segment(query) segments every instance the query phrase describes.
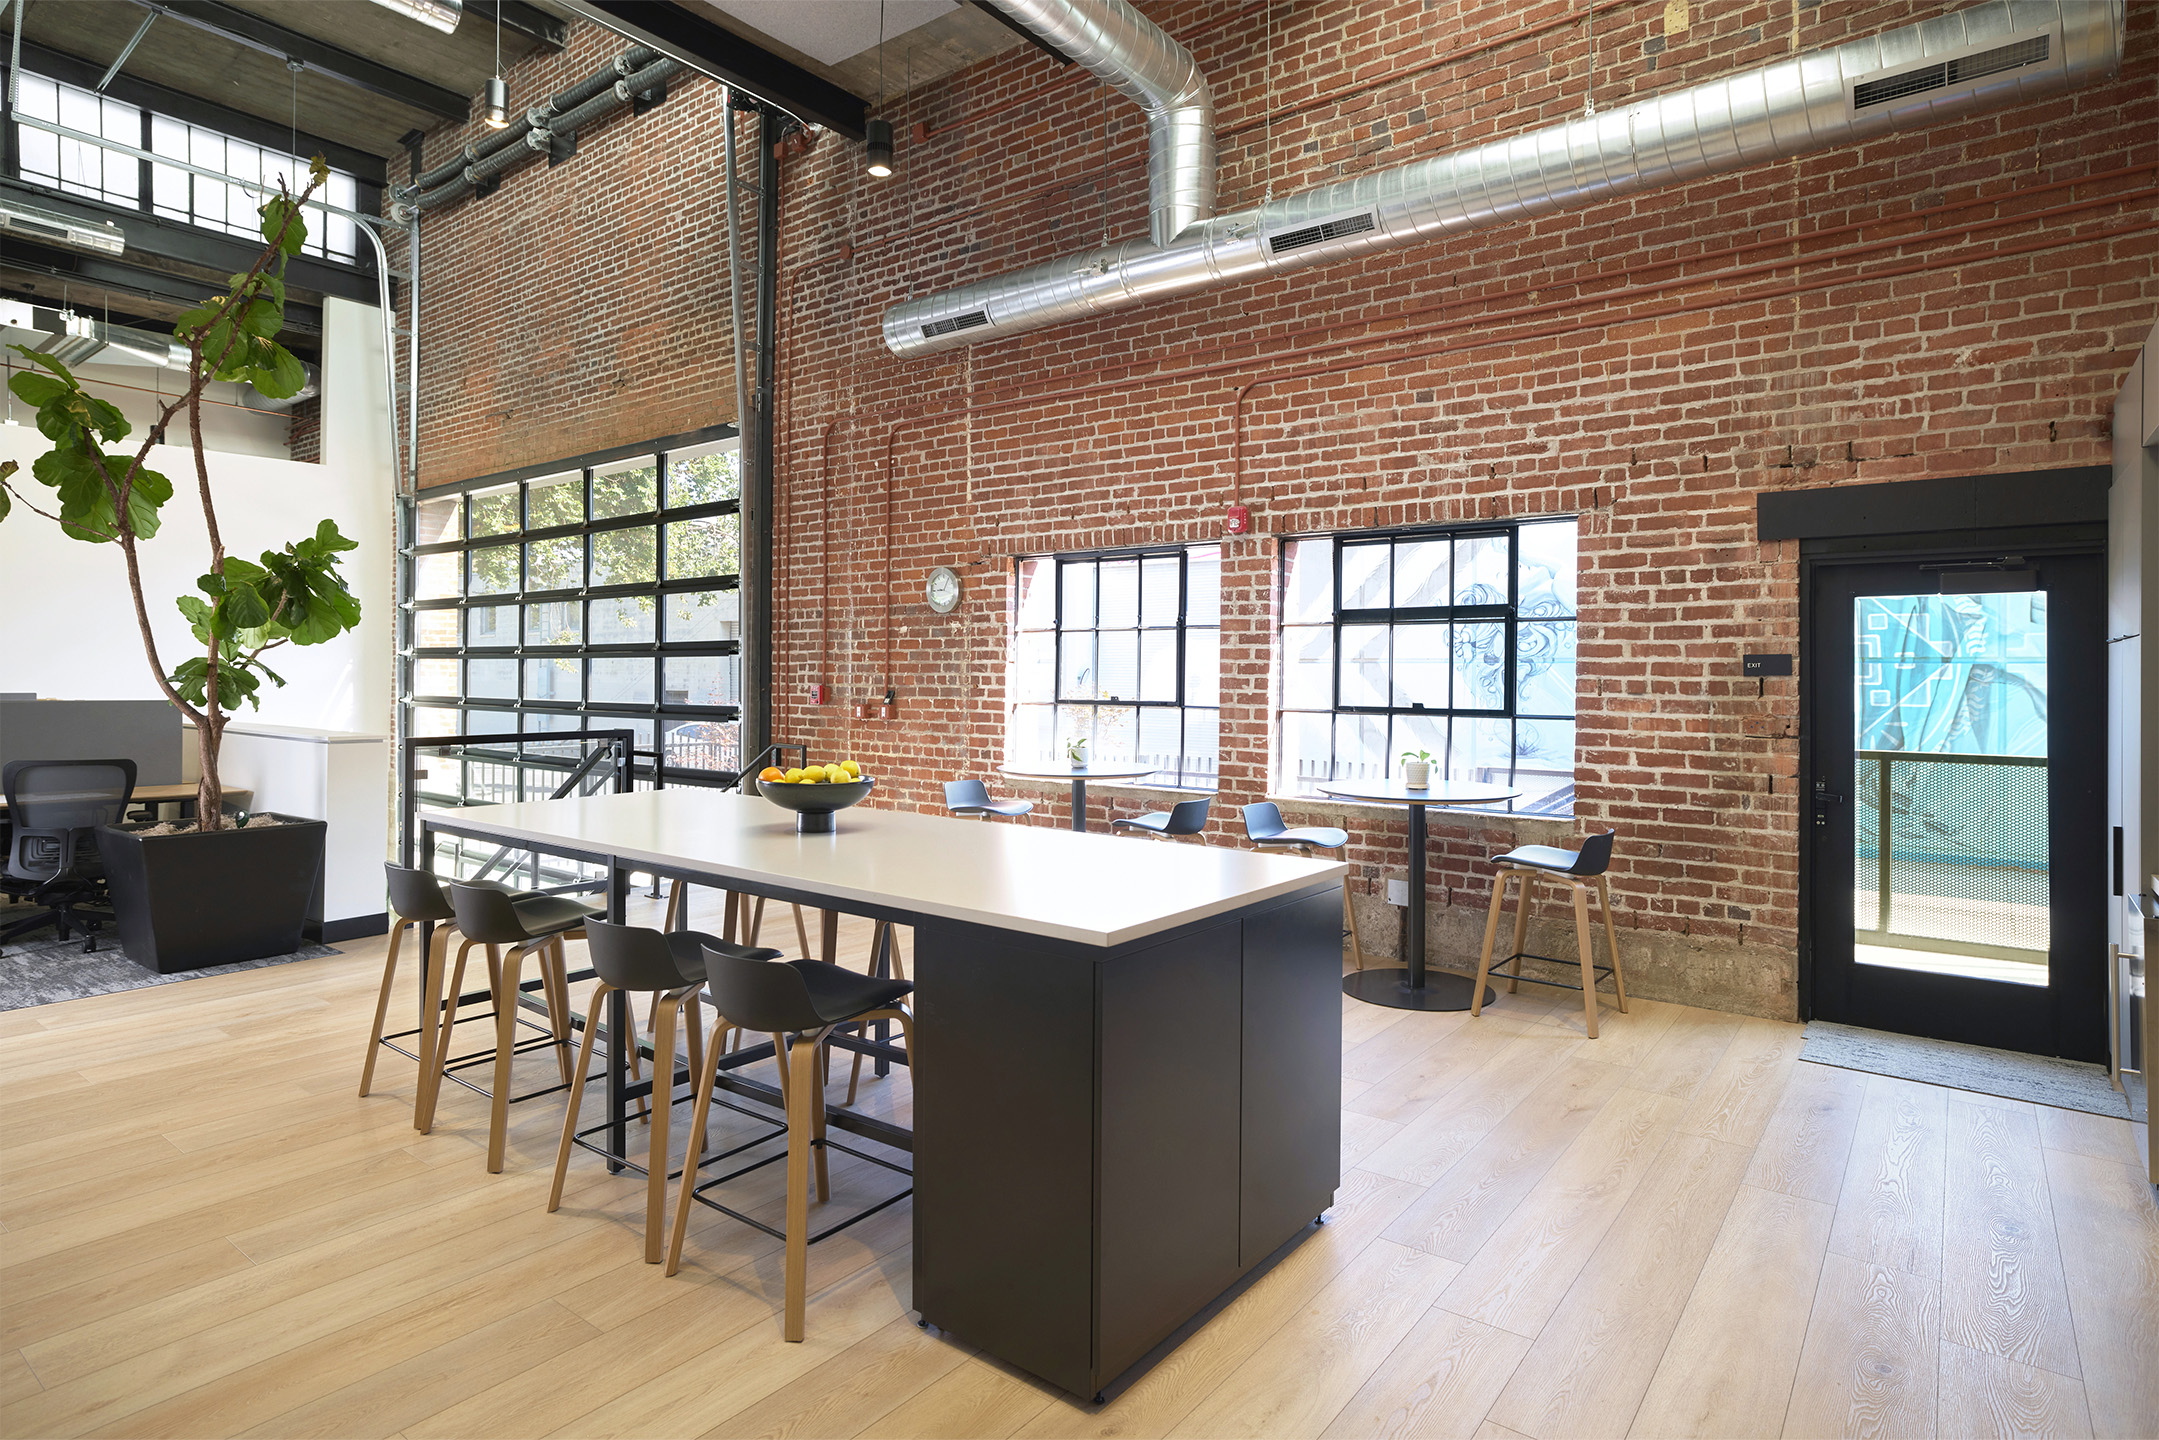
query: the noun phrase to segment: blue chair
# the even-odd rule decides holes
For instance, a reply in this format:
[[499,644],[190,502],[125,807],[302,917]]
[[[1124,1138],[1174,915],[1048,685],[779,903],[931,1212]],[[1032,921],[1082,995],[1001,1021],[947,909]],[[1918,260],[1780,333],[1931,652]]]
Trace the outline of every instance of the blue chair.
[[1022,800],[992,801],[983,782],[972,778],[944,782],[945,803],[950,814],[962,816],[1000,816],[1015,818],[1032,812],[1034,802]]
[[[1349,837],[1345,830],[1332,827],[1285,827],[1278,805],[1271,801],[1243,806],[1242,813],[1248,840],[1259,849],[1290,851],[1309,856],[1314,850],[1334,851],[1343,849]],[[1343,896],[1345,931],[1357,970],[1365,969],[1365,963],[1349,888],[1345,882]]]
[[1112,829],[1152,834],[1159,838],[1172,838],[1200,834],[1205,826],[1211,806],[1211,799],[1201,798],[1177,803],[1170,812],[1147,812],[1137,816],[1112,821]]

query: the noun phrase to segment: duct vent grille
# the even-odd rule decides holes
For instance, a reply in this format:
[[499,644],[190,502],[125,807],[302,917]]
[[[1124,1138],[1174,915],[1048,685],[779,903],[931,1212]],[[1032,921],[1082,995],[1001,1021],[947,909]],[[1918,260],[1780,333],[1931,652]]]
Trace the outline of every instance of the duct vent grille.
[[1269,236],[1270,253],[1279,254],[1344,237],[1373,231],[1376,227],[1376,217],[1368,212],[1329,220],[1316,225]]
[[1862,109],[2044,61],[2050,54],[2050,36],[2043,35],[2024,41],[1857,85],[1853,92],[1853,109]]
[[977,310],[924,324],[921,328],[923,339],[931,339],[960,331],[988,325],[990,321],[986,311]]

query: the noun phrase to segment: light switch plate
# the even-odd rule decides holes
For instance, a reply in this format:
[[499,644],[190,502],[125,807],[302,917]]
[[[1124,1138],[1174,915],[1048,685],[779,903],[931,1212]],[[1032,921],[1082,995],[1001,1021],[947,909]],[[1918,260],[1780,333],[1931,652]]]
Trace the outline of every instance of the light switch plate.
[[1391,879],[1386,882],[1387,886],[1387,901],[1390,905],[1406,907],[1409,902],[1409,891],[1407,879]]

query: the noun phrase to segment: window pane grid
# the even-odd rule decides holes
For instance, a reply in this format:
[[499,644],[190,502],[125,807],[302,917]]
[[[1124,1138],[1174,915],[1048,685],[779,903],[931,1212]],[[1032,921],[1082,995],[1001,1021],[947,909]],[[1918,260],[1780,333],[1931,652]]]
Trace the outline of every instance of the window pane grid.
[[1562,519],[1447,529],[1316,537],[1287,542],[1282,549],[1281,706],[1277,716],[1277,783],[1286,793],[1309,793],[1330,779],[1382,779],[1394,774],[1404,752],[1428,752],[1441,774],[1460,779],[1509,784],[1523,795],[1507,808],[1548,814],[1571,809],[1575,672],[1575,521]]
[[[407,608],[407,712],[414,733],[518,733],[541,736],[562,730],[632,728],[645,755],[664,754],[668,767],[733,774],[740,765],[739,511],[732,444],[678,455],[653,455],[421,500],[415,506],[415,570],[417,602]],[[519,747],[524,756],[574,751],[578,743],[536,740]]]

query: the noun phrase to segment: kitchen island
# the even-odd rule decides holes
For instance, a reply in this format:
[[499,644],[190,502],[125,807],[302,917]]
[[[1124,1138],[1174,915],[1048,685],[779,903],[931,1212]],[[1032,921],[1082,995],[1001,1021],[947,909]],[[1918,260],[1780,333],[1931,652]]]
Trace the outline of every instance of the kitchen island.
[[[835,834],[798,835],[792,814],[757,798],[698,788],[422,812],[422,851],[442,832],[606,866],[610,914],[620,918],[633,871],[913,926],[917,1068],[912,1135],[858,1128],[914,1154],[914,1304],[923,1321],[1081,1396],[1096,1396],[1269,1256],[1300,1237],[1330,1203],[1339,1177],[1341,898],[1344,864],[861,807],[839,813]],[[612,1118],[619,1124],[630,1089],[611,1020],[607,1085]]]

